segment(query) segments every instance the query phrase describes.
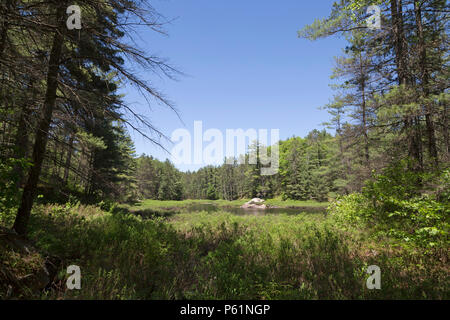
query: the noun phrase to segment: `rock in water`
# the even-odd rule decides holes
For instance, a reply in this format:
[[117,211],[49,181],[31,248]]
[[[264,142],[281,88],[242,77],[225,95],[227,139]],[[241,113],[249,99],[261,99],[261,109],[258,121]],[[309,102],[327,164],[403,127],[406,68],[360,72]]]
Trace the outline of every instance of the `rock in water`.
[[265,200],[258,198],[252,198],[254,199],[250,200],[250,203],[253,204],[262,205],[265,201]]
[[241,206],[241,208],[248,209],[267,209],[267,207],[264,203],[265,200],[258,198],[253,198],[253,199]]

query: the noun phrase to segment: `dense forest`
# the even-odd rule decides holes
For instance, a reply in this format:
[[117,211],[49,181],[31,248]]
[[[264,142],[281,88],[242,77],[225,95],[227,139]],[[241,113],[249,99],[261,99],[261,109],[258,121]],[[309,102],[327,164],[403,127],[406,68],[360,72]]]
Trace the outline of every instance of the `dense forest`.
[[[82,205],[108,210],[150,199],[161,201],[199,199],[230,201],[255,198],[306,201],[329,202],[331,215],[348,227],[355,223],[362,228],[370,227],[378,236],[387,237],[422,248],[440,261],[442,267],[425,287],[410,294],[404,292],[394,297],[448,298],[448,289],[442,279],[448,277],[448,244],[450,193],[449,71],[448,4],[446,0],[341,0],[336,2],[329,16],[315,21],[297,33],[300,38],[314,40],[335,35],[345,37],[347,44],[330,72],[330,83],[336,93],[330,103],[321,107],[329,112],[329,121],[304,137],[293,136],[280,142],[280,167],[277,175],[265,176],[260,174],[261,162],[251,166],[246,161],[252,152],[258,153],[261,146],[255,141],[249,147],[249,152],[230,164],[204,167],[195,172],[181,172],[169,160],[161,161],[149,155],[137,155],[129,130],[137,131],[155,145],[161,145],[157,137],[162,135],[147,118],[125,103],[119,90],[127,85],[136,87],[150,102],[175,108],[148,80],[135,75],[133,67],[167,78],[175,78],[179,72],[160,58],[144,53],[132,43],[137,25],[162,33],[162,18],[147,1],[139,0],[45,0],[2,0],[0,7],[0,211],[0,225],[6,230],[40,240],[41,247],[62,257],[63,264],[80,255],[60,250],[51,233],[61,229],[44,226],[59,223],[50,216],[43,216],[47,206]],[[126,298],[299,298],[291,291],[281,296],[248,292],[234,295],[230,289],[211,291],[205,287],[193,295],[183,292],[187,275],[179,275],[181,282],[160,291],[155,287],[149,292],[137,286],[132,295],[122,292]],[[167,262],[193,258],[188,253],[188,236],[178,244],[177,232],[154,221],[150,235],[170,242],[177,255],[159,259],[174,269],[184,267]],[[66,8],[75,2],[83,11],[83,29],[68,30]],[[369,15],[364,8],[378,4],[382,12],[381,28],[374,30],[362,27]],[[367,298],[355,293],[357,286],[345,289],[338,295],[310,294],[300,298]],[[156,263],[144,266],[150,275],[161,275],[159,286],[166,283],[166,275]],[[104,223],[124,237],[126,233],[117,231],[128,222],[139,231],[141,226],[126,221]],[[264,284],[289,282],[289,271],[279,269],[287,278],[261,278]],[[117,263],[116,276],[129,284],[137,282],[135,274],[125,279],[119,274],[124,266]],[[253,279],[235,285],[256,289],[260,280]],[[114,294],[104,296],[90,292],[86,297],[115,298]],[[91,233],[100,236],[99,225],[93,223]],[[0,261],[0,270],[7,270],[8,262]],[[392,280],[398,270],[392,267]],[[82,247],[87,238],[74,246]],[[98,271],[91,264],[92,276]],[[224,232],[218,238],[233,234]],[[270,292],[265,286],[260,292]],[[208,245],[199,243],[197,249]],[[69,222],[65,228],[77,223]]]
[[[256,164],[249,164],[250,154],[259,152],[259,146],[257,142],[250,145],[248,154],[233,160],[234,164],[225,163],[220,166],[207,166],[195,172],[179,172],[167,161],[163,163],[150,157],[140,157],[136,166],[137,180],[137,198],[144,199],[175,200],[186,199],[232,200],[258,197],[267,199],[277,197],[294,200],[310,200],[325,201],[343,191],[336,183],[338,176],[336,164],[338,154],[334,147],[336,138],[324,131],[313,130],[305,139],[296,137],[280,142],[280,164],[279,173],[275,175],[262,175],[260,169],[262,165],[259,160]],[[353,182],[348,181],[349,189]]]

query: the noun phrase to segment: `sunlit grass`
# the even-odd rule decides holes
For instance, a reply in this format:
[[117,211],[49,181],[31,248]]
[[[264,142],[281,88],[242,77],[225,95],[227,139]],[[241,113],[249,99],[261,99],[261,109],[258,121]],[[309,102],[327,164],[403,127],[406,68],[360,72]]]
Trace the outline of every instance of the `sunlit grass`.
[[238,224],[246,227],[246,229],[257,232],[263,232],[278,233],[284,236],[295,233],[304,228],[306,224],[323,222],[327,219],[322,215],[305,213],[297,215],[278,214],[258,215],[236,215],[222,211],[210,213],[203,211],[201,212],[184,212],[171,217],[168,221],[179,231],[185,232],[190,229],[202,226],[213,229],[218,226],[224,223],[229,224]]
[[[40,249],[60,257],[63,262],[58,278],[61,283],[65,281],[67,265],[74,264],[80,266],[83,274],[83,290],[65,290],[65,286],[47,293],[41,298],[52,299],[282,299],[397,299],[448,298],[448,285],[446,265],[434,256],[391,247],[387,241],[378,242],[368,237],[366,231],[342,229],[332,216],[305,213],[297,215],[278,214],[252,215],[235,215],[224,211],[210,212],[188,212],[183,209],[173,215],[156,218],[144,218],[123,212],[104,212],[93,206],[55,206],[35,207],[31,220],[30,237]],[[382,271],[383,290],[368,290],[365,285],[367,265],[379,265]],[[10,269],[20,275],[21,271],[11,265]],[[166,203],[149,201],[145,205]]]

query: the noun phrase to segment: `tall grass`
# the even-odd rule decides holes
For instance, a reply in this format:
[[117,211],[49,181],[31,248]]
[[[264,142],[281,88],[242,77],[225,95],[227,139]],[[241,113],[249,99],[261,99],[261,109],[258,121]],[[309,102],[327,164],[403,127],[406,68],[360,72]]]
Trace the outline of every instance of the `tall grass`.
[[[248,216],[235,216],[226,212],[206,213],[182,213],[166,218],[145,219],[121,212],[112,213],[102,211],[95,207],[73,206],[38,206],[32,215],[30,236],[41,250],[60,257],[63,261],[56,285],[41,297],[48,299],[246,299],[387,299],[448,298],[448,274],[445,263],[433,257],[406,251],[373,241],[362,231],[350,233],[339,228],[332,218],[311,214],[295,216],[282,215]],[[71,290],[65,288],[66,268],[70,264],[80,265],[82,275],[82,290]],[[380,266],[382,273],[382,290],[370,290],[366,289],[367,267],[373,264]]]

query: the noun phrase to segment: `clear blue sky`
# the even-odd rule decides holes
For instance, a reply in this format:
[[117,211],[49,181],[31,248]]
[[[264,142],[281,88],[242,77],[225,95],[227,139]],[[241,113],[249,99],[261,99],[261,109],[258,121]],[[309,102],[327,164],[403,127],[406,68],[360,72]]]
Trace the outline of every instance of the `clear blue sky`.
[[[161,106],[154,105],[150,111],[141,97],[132,90],[127,90],[126,102],[135,104],[139,112],[150,118],[153,124],[169,136],[176,128],[186,128],[193,133],[193,121],[198,120],[203,121],[204,130],[211,128],[224,129],[253,128],[280,129],[280,138],[284,139],[293,136],[304,136],[310,131],[316,128],[322,129],[321,123],[329,119],[328,113],[317,108],[329,102],[333,95],[329,78],[334,62],[333,56],[340,55],[345,44],[344,38],[329,38],[313,42],[297,38],[297,31],[305,25],[328,15],[331,9],[332,0],[307,1],[301,0],[263,1],[249,0],[155,0],[152,5],[169,20],[176,19],[165,27],[168,37],[147,31],[141,32],[136,40],[147,53],[167,58],[171,64],[188,75],[179,77],[177,81],[161,79],[152,74],[144,75],[177,106],[182,122],[175,113]],[[135,133],[131,133],[138,154],[146,153],[162,160],[171,156]],[[183,170],[199,168],[195,165],[178,167]],[[166,146],[169,150],[173,147],[166,142]]]

